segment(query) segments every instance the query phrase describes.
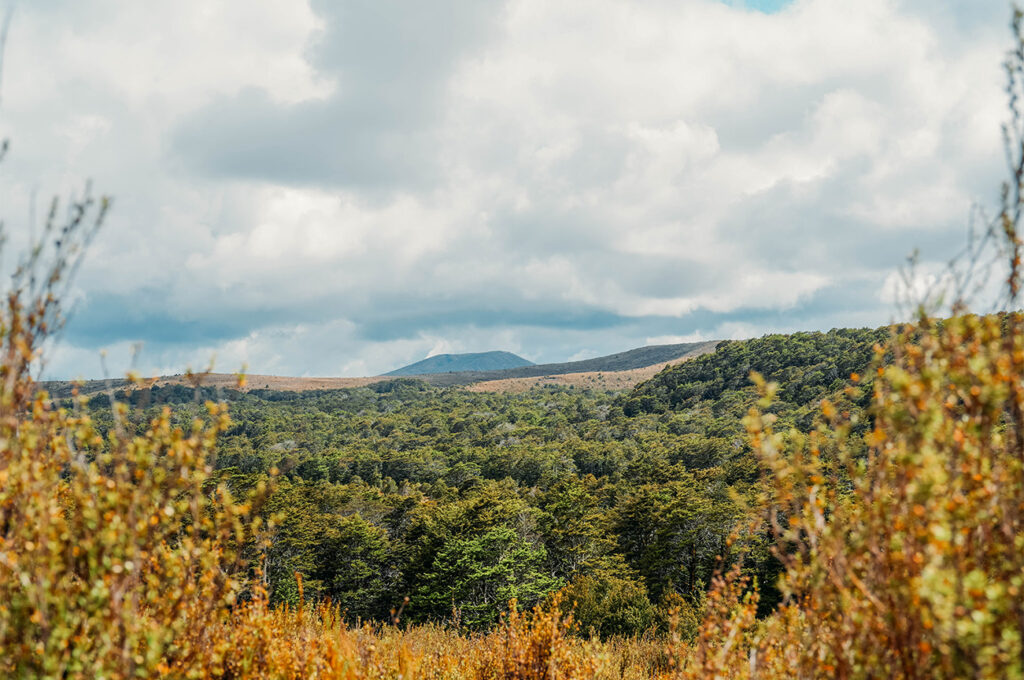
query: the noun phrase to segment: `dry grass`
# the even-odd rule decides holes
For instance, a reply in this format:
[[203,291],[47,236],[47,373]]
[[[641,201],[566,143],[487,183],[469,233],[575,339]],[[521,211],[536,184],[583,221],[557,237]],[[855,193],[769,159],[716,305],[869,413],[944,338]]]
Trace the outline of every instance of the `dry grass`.
[[[296,377],[247,374],[245,384],[241,389],[245,391],[257,389],[267,389],[281,391],[327,390],[360,387],[392,379],[383,377]],[[238,376],[234,374],[216,373],[203,374],[202,386],[215,388],[238,389]],[[191,384],[187,375],[157,377],[152,386],[185,385]]]
[[621,371],[586,372],[523,378],[511,378],[478,382],[467,386],[466,390],[474,392],[521,393],[539,387],[574,387],[578,389],[590,389],[614,391],[631,389],[641,382],[649,379],[668,367],[714,351],[717,341],[703,345],[679,358],[645,367]]
[[586,640],[572,634],[574,627],[571,617],[561,617],[557,601],[527,613],[512,612],[502,625],[487,633],[464,635],[440,626],[426,625],[404,628],[394,625],[352,625],[345,622],[337,610],[325,604],[307,609],[269,608],[262,595],[238,610],[236,616],[212,633],[222,651],[207,670],[209,676],[231,678],[329,679],[516,680],[645,680],[674,677],[672,659],[688,652],[685,646],[668,638],[619,639],[607,641]]

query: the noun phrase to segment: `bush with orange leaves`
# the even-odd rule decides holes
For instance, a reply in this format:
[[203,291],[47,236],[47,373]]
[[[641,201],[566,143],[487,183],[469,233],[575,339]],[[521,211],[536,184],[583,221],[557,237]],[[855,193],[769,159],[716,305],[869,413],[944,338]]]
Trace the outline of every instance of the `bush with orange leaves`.
[[[787,569],[782,584],[788,602],[768,627],[767,641],[780,634],[788,640],[783,657],[763,659],[805,676],[866,677],[882,672],[891,677],[1018,677],[1022,671],[1021,636],[1024,620],[1024,451],[1021,447],[1024,359],[1020,314],[983,317],[961,315],[936,325],[922,318],[912,343],[905,333],[895,341],[893,363],[879,368],[874,386],[873,429],[867,434],[868,458],[857,460],[845,438],[848,424],[825,403],[825,415],[832,418],[834,436],[817,435],[804,442],[785,442],[761,416],[750,419],[753,433],[775,481],[774,526]],[[827,458],[849,468],[850,490],[826,481]],[[796,446],[798,454],[787,458],[781,453]]]
[[[0,673],[4,677],[146,677],[168,672],[182,677],[201,675],[209,661],[223,654],[223,646],[201,631],[222,621],[237,597],[241,582],[231,576],[236,563],[233,546],[242,545],[247,531],[260,528],[246,520],[250,505],[235,503],[223,488],[210,489],[209,453],[228,419],[223,406],[208,403],[208,418],[185,431],[172,427],[168,411],[153,421],[144,436],[130,437],[120,425],[103,435],[80,408],[62,409],[37,390],[30,374],[39,360],[39,345],[62,324],[59,303],[66,294],[66,283],[92,234],[102,221],[108,204],[87,198],[72,205],[67,223],[58,224],[55,201],[47,223],[48,240],[32,250],[18,271],[0,318]],[[114,422],[125,415],[118,407]]]

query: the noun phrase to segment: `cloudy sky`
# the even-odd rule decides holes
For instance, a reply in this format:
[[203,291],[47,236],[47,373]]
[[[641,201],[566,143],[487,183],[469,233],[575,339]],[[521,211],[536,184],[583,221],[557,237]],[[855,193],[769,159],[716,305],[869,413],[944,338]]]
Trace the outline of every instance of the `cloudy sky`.
[[1000,61],[1009,44],[1009,5],[1003,0],[507,0],[177,0],[26,0],[16,3],[4,66],[0,129],[13,146],[0,171],[0,211],[17,246],[48,195],[75,193],[89,177],[116,205],[77,279],[75,311],[48,377],[98,377],[104,347],[113,373],[127,369],[130,346],[145,343],[138,366],[144,373],[171,373],[215,359],[221,370],[300,375],[373,375],[434,353],[505,349],[538,362],[583,358],[653,343],[756,336],[767,332],[883,324],[894,316],[893,273],[915,246],[926,261],[942,262],[962,245],[971,204],[993,204],[1002,172],[999,126],[1004,114]]

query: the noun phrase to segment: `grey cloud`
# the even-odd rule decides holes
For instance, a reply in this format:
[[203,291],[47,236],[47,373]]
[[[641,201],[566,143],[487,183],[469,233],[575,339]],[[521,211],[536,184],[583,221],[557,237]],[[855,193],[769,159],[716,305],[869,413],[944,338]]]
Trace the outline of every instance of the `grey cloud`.
[[953,216],[942,224],[921,223],[910,229],[888,228],[854,216],[847,211],[850,185],[845,176],[818,187],[797,186],[787,183],[738,202],[719,226],[724,238],[740,248],[744,260],[783,270],[798,269],[843,274],[866,270],[891,271],[902,264],[913,251],[920,250],[932,260],[945,260],[955,255],[965,242],[968,212]]
[[1003,26],[1008,26],[1012,3],[1004,0],[979,0],[975,2],[964,2],[960,0],[901,0],[901,4],[906,11],[913,13],[928,13],[931,22],[941,28],[943,37],[954,40],[967,36],[976,40],[978,33],[990,34],[999,33],[1003,38],[1009,34]]
[[419,183],[427,178],[429,168],[422,166],[429,147],[429,132],[389,122],[366,111],[341,107],[332,102],[315,102],[290,106],[276,103],[263,91],[249,89],[235,97],[219,101],[193,116],[176,131],[174,143],[175,158],[211,174],[237,178],[268,180],[289,184],[344,185],[372,188],[407,182]]
[[681,258],[667,255],[609,253],[581,263],[595,280],[607,275],[624,289],[641,296],[669,298],[697,295],[709,285],[714,285],[716,280],[734,276],[735,272],[729,261],[722,261],[717,267],[706,263],[687,261]]
[[565,304],[558,308],[551,305],[517,305],[501,304],[499,308],[478,307],[455,309],[436,301],[432,304],[433,310],[407,310],[405,314],[364,319],[360,325],[360,335],[367,340],[382,341],[414,337],[423,331],[453,330],[461,327],[490,328],[544,328],[550,330],[571,330],[594,331],[635,324],[635,320],[603,310],[582,308],[578,305]]
[[170,149],[171,157],[211,175],[271,180],[283,183],[378,188],[430,182],[441,156],[434,124],[440,114],[448,80],[458,62],[478,49],[495,29],[502,13],[500,4],[452,0],[429,3],[407,3],[396,0],[350,0],[346,2],[319,1],[312,4],[324,23],[324,30],[308,49],[309,59],[320,75],[335,82],[335,92],[327,99],[290,105],[275,103],[265,91],[250,89],[216,102],[194,113],[174,133]]

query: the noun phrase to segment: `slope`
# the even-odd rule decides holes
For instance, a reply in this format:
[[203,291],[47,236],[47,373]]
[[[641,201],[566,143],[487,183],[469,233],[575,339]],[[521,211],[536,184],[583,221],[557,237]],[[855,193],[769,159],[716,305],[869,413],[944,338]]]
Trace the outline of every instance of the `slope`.
[[630,371],[677,360],[693,353],[713,349],[717,341],[707,342],[685,343],[665,345],[652,345],[610,355],[579,361],[534,365],[497,371],[473,371],[417,376],[432,384],[442,386],[471,384],[481,382],[525,378],[541,378],[551,376],[584,373],[596,373]]
[[443,354],[433,356],[384,374],[386,376],[407,376],[470,371],[492,371],[532,366],[532,362],[507,351],[490,351],[479,353]]

